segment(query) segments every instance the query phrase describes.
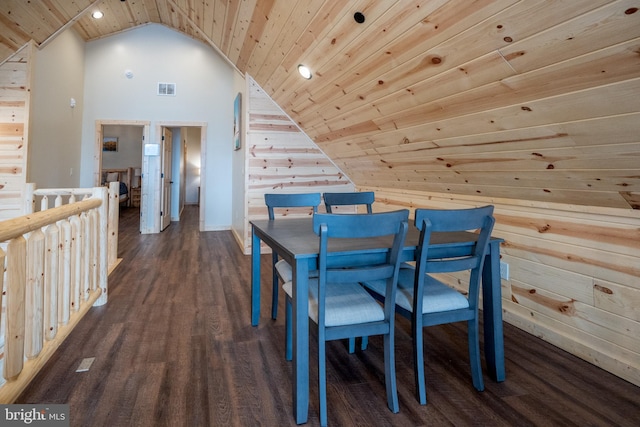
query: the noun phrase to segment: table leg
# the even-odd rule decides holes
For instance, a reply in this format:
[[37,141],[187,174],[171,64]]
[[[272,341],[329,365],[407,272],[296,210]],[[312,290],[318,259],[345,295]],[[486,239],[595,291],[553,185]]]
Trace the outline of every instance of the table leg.
[[500,261],[500,241],[490,241],[489,246],[489,254],[485,259],[482,282],[483,297],[484,341],[484,349],[485,357],[489,374],[495,381],[501,382],[505,380],[506,375],[505,370],[501,294]]
[[297,260],[293,265],[292,319],[293,335],[293,371],[294,381],[292,381],[292,390],[294,415],[297,424],[307,423],[308,414],[309,394],[309,329],[308,306],[308,265],[306,260]]
[[252,237],[251,260],[251,320],[252,326],[257,326],[259,322],[260,312],[260,240],[256,233],[252,225]]

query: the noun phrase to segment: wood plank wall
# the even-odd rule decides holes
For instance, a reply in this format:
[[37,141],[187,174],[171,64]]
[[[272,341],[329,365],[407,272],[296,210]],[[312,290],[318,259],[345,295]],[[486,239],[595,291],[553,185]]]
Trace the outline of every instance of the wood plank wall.
[[[247,76],[249,91],[248,113],[249,117],[249,126],[247,134],[246,169],[247,190],[245,195],[248,210],[244,241],[245,252],[250,251],[251,241],[251,229],[247,221],[255,219],[266,219],[268,214],[264,200],[264,194],[273,192],[292,193],[312,192],[353,191],[354,185],[306,135],[290,119],[251,78]],[[310,209],[296,209],[288,211],[287,215],[311,215]],[[324,206],[319,209],[324,212]]]
[[[496,225],[493,234],[506,240],[501,249],[502,262],[509,264],[510,278],[502,281],[502,299],[504,320],[600,367],[640,387],[640,216],[637,211],[618,209],[544,203],[511,199],[496,199],[375,187],[359,188],[376,192],[377,209],[384,210],[425,207],[436,208],[460,208],[493,204],[495,208]],[[455,285],[455,277],[450,277],[450,283]]]
[[[638,135],[640,119],[638,49],[640,30],[637,2],[623,1],[562,2],[556,1],[485,2],[465,8],[451,0],[427,19],[439,29],[430,33],[415,25],[391,47],[383,46],[384,37],[364,37],[360,45],[352,44],[338,67],[334,61],[316,70],[326,78],[290,86],[272,96],[300,125],[358,186],[386,186],[425,191],[635,209],[640,206],[639,153]],[[330,57],[332,47],[315,51],[318,61]],[[337,73],[360,59],[359,72]],[[462,16],[475,12],[471,26]],[[298,95],[304,87],[308,94]]]
[[24,214],[24,191],[26,180],[28,118],[29,114],[30,86],[29,62],[32,55],[32,44],[28,43],[0,66],[0,221]]

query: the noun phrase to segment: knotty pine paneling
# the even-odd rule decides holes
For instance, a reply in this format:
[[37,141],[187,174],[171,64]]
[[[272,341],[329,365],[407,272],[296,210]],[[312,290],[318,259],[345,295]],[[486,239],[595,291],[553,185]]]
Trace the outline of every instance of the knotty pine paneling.
[[30,94],[29,68],[32,49],[31,43],[27,45],[20,50],[0,66],[0,221],[24,214],[24,190],[26,181],[27,147],[27,138]]
[[[640,310],[640,216],[636,211],[471,196],[467,197],[383,187],[357,187],[361,191],[372,190],[376,192],[377,210],[389,210],[403,208],[463,208],[494,204],[496,223],[493,234],[506,240],[501,246],[501,259],[510,266],[510,280],[502,280],[502,296],[504,320],[548,341],[635,384],[640,386]],[[447,281],[455,287],[454,276]]]
[[[251,242],[251,228],[247,221],[255,219],[266,219],[268,214],[264,199],[264,193],[285,193],[353,191],[354,187],[351,181],[330,160],[290,119],[250,77],[248,110],[249,120],[246,149],[246,200],[248,213],[244,243],[245,252],[249,253]],[[287,212],[288,216],[312,215],[311,209],[292,209]],[[320,206],[320,211],[324,211],[324,206]]]
[[[252,45],[261,38],[251,30],[252,26],[252,18],[254,11],[258,4],[258,0],[249,0],[245,1],[237,0],[232,0],[229,5],[229,12],[234,13],[231,16],[227,15],[231,19],[230,33],[227,35],[228,39],[227,49],[224,51],[226,55],[234,64],[238,64],[242,61],[246,61],[246,58],[241,58],[245,44]],[[259,19],[257,27],[261,29],[264,21]]]
[[[506,7],[509,2],[495,2],[482,8],[467,8],[463,11],[452,1],[429,15],[428,22],[411,27],[412,33],[404,34],[397,42],[387,46],[380,45],[385,38],[357,46],[352,50],[360,52],[368,51],[359,67],[366,70],[366,74],[337,76],[326,82],[340,87],[347,97],[359,98],[361,107],[366,109],[373,103],[378,109],[382,103],[381,97],[393,103],[391,110],[396,113],[425,101],[415,99],[421,97],[444,98],[447,94],[463,92],[474,87],[465,82],[473,75],[484,71],[489,72],[489,81],[500,82],[506,74],[513,75],[517,73],[510,63],[505,62],[502,50],[529,38],[553,24],[590,9],[605,2],[554,3],[554,17],[542,11],[550,6],[547,2],[521,2],[511,7]],[[326,83],[321,90],[315,88],[309,101],[314,108],[308,111],[295,104],[291,108],[298,113],[305,129],[312,127],[322,118],[330,125],[337,120],[336,109],[325,108],[327,103],[340,105],[340,114],[352,116],[352,106],[344,106],[343,94],[326,88]],[[516,53],[534,61],[545,52],[533,54],[522,50],[531,46],[526,44]],[[494,55],[500,56],[502,64],[491,62],[485,65],[476,65],[479,60],[481,64]],[[629,40],[637,33],[636,29],[621,36],[618,31],[618,40]],[[323,90],[332,95],[328,101],[319,95]],[[633,19],[625,19],[623,25],[630,26],[636,25]],[[432,27],[428,33],[425,27],[432,22]],[[316,120],[308,121],[306,116],[314,116]],[[463,14],[470,14],[468,19],[463,19]],[[600,40],[599,46],[609,46]],[[413,100],[404,103],[397,99]],[[384,116],[389,110],[384,110],[380,115]],[[354,59],[349,55],[349,62]]]
[[[134,2],[96,2],[106,15],[101,21],[89,17],[90,0],[77,1],[68,5],[60,0],[42,3],[10,0],[0,5],[0,51],[13,51],[32,38],[42,44],[64,25],[72,24],[85,40],[91,40],[149,23],[160,23],[208,44],[224,55],[239,71],[251,75],[260,86],[345,174],[360,186],[377,186],[392,181],[394,187],[436,192],[633,209],[640,207],[637,149],[640,121],[629,118],[640,111],[638,53],[640,49],[640,10],[636,0],[561,1],[557,0],[420,0],[399,2],[315,0],[246,0],[142,0]],[[304,62],[315,73],[311,80],[300,79],[295,67]],[[587,170],[597,169],[597,187],[590,181],[579,188]],[[625,148],[617,137],[621,132],[637,135]],[[454,146],[458,155],[478,156],[477,162],[451,157]],[[583,149],[587,143],[602,154],[602,161],[597,163],[591,150]],[[359,24],[352,17],[356,11],[364,13],[366,22]],[[563,174],[543,173],[541,167],[561,169]]]
[[594,281],[594,306],[611,313],[615,313],[623,317],[640,322],[640,304],[637,303],[640,301],[640,289],[637,289],[607,281],[598,279]]
[[[512,69],[498,53],[486,55],[462,67],[438,74],[431,78],[415,84],[405,78],[397,92],[378,100],[372,100],[356,109],[345,106],[348,116],[337,117],[344,127],[355,126],[367,119],[372,120],[370,109],[374,105],[377,113],[373,120],[380,129],[385,129],[389,120],[402,127],[412,126],[411,120],[424,121],[424,117],[445,119],[450,115],[460,116],[507,105],[517,105],[526,108],[528,102],[627,80],[637,77],[637,51],[640,41],[633,40],[556,64],[522,74],[514,74]],[[318,132],[326,132],[326,128],[322,128],[322,121],[316,116],[315,121],[301,121],[302,125],[313,135],[312,129]],[[433,113],[437,108],[438,114]]]
[[[292,9],[290,4],[287,5],[291,12],[284,24],[280,20],[277,24],[287,31],[282,31],[271,44],[263,44],[262,50],[270,52],[262,61],[251,62],[248,66],[247,73],[253,76],[258,75],[273,75],[274,71],[279,67],[284,66],[291,68],[297,66],[298,59],[288,60],[285,58],[295,58],[291,51],[295,51],[296,47],[293,47],[299,34],[311,25],[311,21],[316,17],[318,12],[323,5],[322,2],[297,2]],[[329,14],[332,12],[324,12]]]

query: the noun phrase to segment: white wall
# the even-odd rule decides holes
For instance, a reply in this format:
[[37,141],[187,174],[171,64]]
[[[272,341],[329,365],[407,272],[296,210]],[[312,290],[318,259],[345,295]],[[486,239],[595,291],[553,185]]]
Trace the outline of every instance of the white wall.
[[249,148],[247,147],[248,137],[248,106],[249,100],[247,83],[245,79],[235,78],[236,92],[242,93],[241,98],[241,109],[242,111],[240,123],[241,149],[234,151],[232,158],[233,170],[233,181],[232,186],[233,190],[233,199],[232,203],[233,209],[232,229],[235,234],[238,241],[243,243],[243,237],[246,233],[245,224],[248,213],[247,204],[245,196],[247,191],[246,171]]
[[129,167],[140,168],[142,164],[142,143],[143,127],[129,125],[125,126],[115,125],[105,125],[103,128],[103,137],[118,137],[118,148],[116,152],[102,151],[102,168],[127,168]]
[[[80,161],[83,105],[84,75],[84,41],[71,29],[63,32],[41,50],[35,50],[32,80],[28,162],[27,171],[27,182],[34,182],[40,188],[66,188],[79,187],[81,168]],[[71,109],[70,98],[75,98],[76,106]]]
[[[232,214],[232,143],[233,103],[238,85],[239,74],[211,48],[164,26],[152,24],[109,37],[87,43],[85,53],[85,105],[82,132],[82,159],[81,186],[91,186],[93,177],[95,149],[95,121],[99,119],[108,120],[136,120],[151,121],[151,131],[147,143],[159,143],[156,133],[156,122],[190,122],[207,123],[205,155],[202,176],[207,192],[203,209],[202,227],[206,230],[230,229]],[[159,157],[143,156],[143,195],[151,207],[159,202]],[[156,96],[157,82],[175,83],[177,96],[172,97]],[[146,220],[147,224],[153,224],[157,221],[150,208]],[[133,78],[125,78],[125,70],[132,70]],[[149,229],[142,232],[158,232]]]

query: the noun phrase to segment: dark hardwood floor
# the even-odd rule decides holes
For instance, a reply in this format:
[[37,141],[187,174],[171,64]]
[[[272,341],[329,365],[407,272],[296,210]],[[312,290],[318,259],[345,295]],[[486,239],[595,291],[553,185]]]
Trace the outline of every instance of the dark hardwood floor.
[[[131,208],[121,211],[119,256],[124,259],[109,277],[109,301],[105,306],[92,308],[16,403],[69,403],[72,426],[294,426],[291,403],[291,363],[284,360],[284,299],[276,322],[270,319],[270,287],[262,286],[262,315],[258,328],[250,325],[250,257],[242,254],[231,232],[198,232],[197,207],[187,206],[182,219],[158,235],[138,234],[138,210]],[[496,383],[485,374],[485,392],[476,392],[471,383],[464,324],[433,327],[426,330],[427,406],[420,406],[415,399],[409,323],[398,316],[396,340],[397,368],[400,412],[392,415],[386,406],[381,338],[371,336],[368,350],[349,355],[344,342],[333,342],[327,347],[328,417],[331,426],[637,426],[640,419],[640,388],[633,385],[505,323],[506,382]],[[318,425],[317,381],[315,332],[311,332],[309,426]],[[270,255],[262,256],[262,283],[270,283]],[[96,357],[89,372],[75,373],[83,358]]]

